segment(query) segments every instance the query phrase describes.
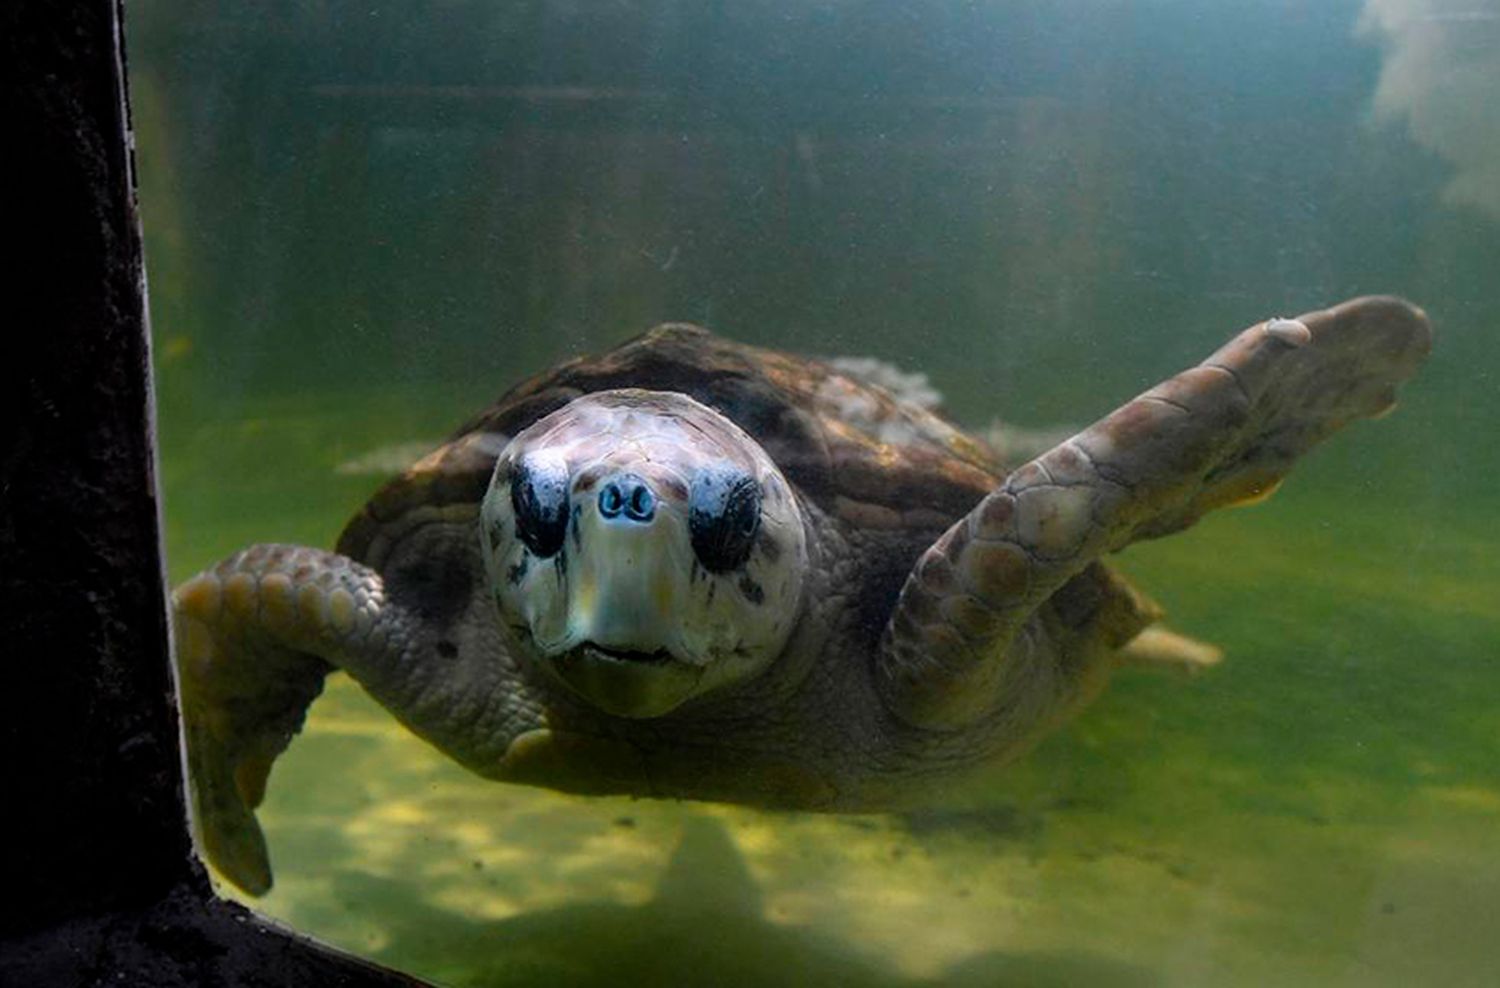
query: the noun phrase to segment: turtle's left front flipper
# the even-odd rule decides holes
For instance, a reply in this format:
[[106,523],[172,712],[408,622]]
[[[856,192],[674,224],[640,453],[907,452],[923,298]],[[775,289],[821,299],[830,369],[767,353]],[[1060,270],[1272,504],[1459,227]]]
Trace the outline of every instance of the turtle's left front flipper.
[[1215,507],[1252,502],[1272,493],[1298,456],[1352,420],[1380,415],[1394,406],[1396,388],[1416,371],[1430,350],[1431,330],[1423,312],[1399,299],[1369,296],[1291,320],[1274,318],[1244,331],[1199,365],[1169,379],[1016,471],[924,553],[906,582],[879,655],[881,687],[888,705],[907,722],[933,728],[959,727],[984,714],[1006,677],[1000,674],[1021,632],[1041,604],[1098,557],[1135,541],[1181,530]]

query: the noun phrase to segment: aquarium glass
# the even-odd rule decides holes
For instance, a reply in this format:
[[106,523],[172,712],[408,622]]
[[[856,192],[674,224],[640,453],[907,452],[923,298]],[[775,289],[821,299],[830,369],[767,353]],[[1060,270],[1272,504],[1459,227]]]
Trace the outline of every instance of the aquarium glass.
[[987,771],[903,812],[835,815],[558,794],[474,777],[417,739],[344,677],[335,676],[273,774],[262,811],[277,884],[249,905],[312,936],[444,985],[674,984],[1491,985],[1500,977],[1500,68],[1498,0],[907,2],[711,0],[235,4],[216,0],[141,0],[127,5],[129,67],[151,299],[168,566],[174,583],[255,541],[329,546],[367,496],[521,379],[672,320],[699,323],[735,340],[821,357],[870,356],[926,378],[967,429],[1063,435],[1210,353],[1239,328],[1368,293],[1397,293],[1425,307],[1436,329],[1435,353],[1387,419],[1355,425],[1303,461],[1275,498],[1122,553],[1117,565],[1166,607],[1174,627],[1224,648],[1224,664],[1197,677],[1122,672],[1098,702],[1018,764]]

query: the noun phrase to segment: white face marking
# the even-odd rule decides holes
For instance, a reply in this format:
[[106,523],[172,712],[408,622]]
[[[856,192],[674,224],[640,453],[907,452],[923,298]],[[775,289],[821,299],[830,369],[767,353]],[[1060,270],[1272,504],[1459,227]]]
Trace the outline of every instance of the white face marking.
[[481,509],[481,548],[499,610],[522,656],[607,712],[636,717],[661,715],[693,696],[757,674],[779,654],[797,617],[807,554],[802,515],[789,485],[758,443],[718,413],[681,394],[624,390],[582,396],[518,434],[501,455]]

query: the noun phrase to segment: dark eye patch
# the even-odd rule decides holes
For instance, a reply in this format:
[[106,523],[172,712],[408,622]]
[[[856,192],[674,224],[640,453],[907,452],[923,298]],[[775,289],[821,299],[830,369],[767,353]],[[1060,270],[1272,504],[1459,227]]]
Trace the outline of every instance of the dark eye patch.
[[562,548],[566,536],[569,516],[569,477],[566,469],[556,462],[523,459],[515,465],[511,478],[510,493],[518,536],[533,554],[540,558],[550,558]]
[[741,567],[748,558],[759,530],[762,495],[759,483],[747,473],[735,467],[726,465],[706,468],[695,474],[689,493],[689,529],[694,552],[702,566],[712,573],[721,573]]

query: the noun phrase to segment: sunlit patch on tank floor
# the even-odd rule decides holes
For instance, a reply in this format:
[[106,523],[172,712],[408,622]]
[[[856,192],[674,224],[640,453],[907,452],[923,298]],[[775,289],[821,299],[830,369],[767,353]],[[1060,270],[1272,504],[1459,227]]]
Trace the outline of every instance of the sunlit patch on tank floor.
[[[1378,930],[1394,927],[1449,939],[1471,962],[1487,946],[1444,918],[1445,897],[1424,895],[1437,874],[1468,874],[1478,908],[1500,905],[1500,879],[1492,874],[1500,843],[1493,827],[1500,793],[1484,787],[1429,785],[1405,792],[1358,779],[1319,779],[1312,803],[1300,803],[1201,750],[1184,750],[1174,762],[1093,803],[1078,795],[1115,718],[1111,711],[1016,772],[993,774],[949,795],[958,809],[909,815],[834,816],[765,813],[728,806],[571,797],[517,786],[497,786],[468,775],[407,734],[346,681],[339,678],[316,708],[306,733],[279,764],[264,818],[278,866],[278,886],[253,906],[321,937],[418,973],[434,962],[423,941],[463,943],[478,930],[524,932],[529,918],[589,905],[641,910],[654,901],[688,819],[713,820],[727,833],[733,850],[708,866],[728,894],[745,898],[747,937],[760,928],[802,930],[842,945],[902,979],[936,978],[957,970],[1009,970],[1018,957],[1087,949],[1175,984],[1232,972],[1264,982],[1311,973],[1334,980],[1380,951]],[[1038,779],[1082,762],[1085,774],[1060,785]],[[1298,948],[1297,929],[1324,928],[1328,939]],[[1256,806],[1237,805],[1236,794],[1256,793]]]

